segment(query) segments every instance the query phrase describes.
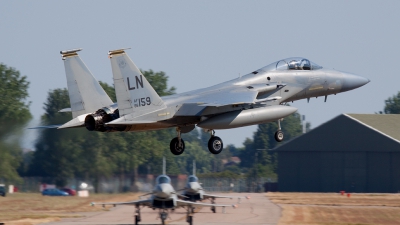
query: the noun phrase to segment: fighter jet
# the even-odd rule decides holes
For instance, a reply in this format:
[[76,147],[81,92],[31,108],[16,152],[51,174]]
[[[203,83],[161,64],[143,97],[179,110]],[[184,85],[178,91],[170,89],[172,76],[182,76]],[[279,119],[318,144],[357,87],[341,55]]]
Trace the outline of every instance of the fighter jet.
[[210,133],[208,148],[211,153],[218,154],[223,150],[223,140],[214,134],[217,129],[229,129],[277,121],[278,129],[275,133],[275,138],[279,143],[285,138],[280,125],[281,120],[297,111],[297,108],[287,105],[288,102],[315,97],[324,96],[326,101],[328,95],[334,95],[360,87],[368,83],[368,79],[352,74],[324,68],[305,58],[296,57],[279,60],[246,75],[226,82],[209,87],[170,96],[160,97],[127,54],[124,49],[109,51],[116,95],[117,103],[112,102],[77,54],[82,49],[75,49],[60,52],[64,61],[71,107],[61,111],[72,111],[72,120],[60,126],[45,126],[49,128],[55,127],[59,129],[75,127],[85,127],[90,131],[106,132],[137,131],[157,130],[176,127],[177,136],[170,141],[170,151],[177,156],[185,151],[185,143],[180,134],[189,132],[197,126],[204,129]]
[[154,209],[159,209],[159,217],[163,225],[168,217],[169,210],[174,210],[178,208],[184,208],[187,210],[186,217],[187,222],[192,225],[193,221],[193,210],[194,206],[205,206],[218,207],[223,207],[223,212],[225,212],[225,207],[231,207],[236,208],[236,205],[222,205],[201,203],[197,203],[178,199],[178,195],[175,191],[171,184],[171,179],[166,175],[165,158],[163,158],[163,174],[156,178],[156,185],[151,193],[145,194],[151,196],[145,200],[132,201],[128,202],[118,202],[98,203],[92,202],[91,205],[93,206],[97,205],[101,205],[105,208],[105,205],[113,205],[114,207],[117,205],[133,205],[136,207],[135,214],[135,224],[137,225],[141,220],[140,209],[144,207],[148,207]]
[[[244,198],[249,199],[248,195],[243,197],[234,196],[230,196],[212,195],[205,193],[204,189],[203,188],[199,182],[199,180],[196,175],[196,164],[194,160],[193,162],[193,173],[188,178],[187,183],[184,189],[183,190],[182,197],[183,195],[185,200],[186,200],[195,202],[204,200],[209,199],[211,200],[211,204],[215,204],[215,199],[218,198],[228,198],[232,199],[234,198],[238,198],[238,203],[240,203],[241,199]],[[211,206],[211,210],[214,214],[216,212],[216,208],[213,206]]]

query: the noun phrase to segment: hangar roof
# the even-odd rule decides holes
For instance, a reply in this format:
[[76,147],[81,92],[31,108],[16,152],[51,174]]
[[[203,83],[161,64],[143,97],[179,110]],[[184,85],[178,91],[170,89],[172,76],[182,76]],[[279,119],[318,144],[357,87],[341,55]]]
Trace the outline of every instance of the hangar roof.
[[387,152],[400,152],[400,114],[342,114],[313,129],[307,133],[299,136],[274,148],[277,152],[288,151],[344,151],[348,152],[352,151]]
[[362,124],[371,128],[398,141],[400,141],[400,114],[344,114],[344,115],[361,123]]

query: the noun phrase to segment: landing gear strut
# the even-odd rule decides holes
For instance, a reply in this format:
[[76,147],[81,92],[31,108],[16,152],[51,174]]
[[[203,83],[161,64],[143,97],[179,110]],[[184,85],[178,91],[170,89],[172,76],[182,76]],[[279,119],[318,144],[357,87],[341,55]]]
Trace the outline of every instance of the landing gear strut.
[[276,141],[278,142],[282,142],[284,138],[284,134],[281,130],[281,126],[280,123],[281,119],[280,119],[276,122],[278,122],[278,131],[276,131],[274,136]]
[[138,205],[136,205],[136,209],[135,214],[136,212],[135,219],[135,225],[139,225],[137,224],[141,221],[140,210],[140,209]]
[[[214,213],[216,213],[216,207],[215,206],[211,206],[211,211]],[[211,204],[215,204],[215,198],[211,198]]]
[[164,209],[161,209],[159,213],[162,224],[163,225],[165,225],[165,221],[168,217],[168,211]]
[[187,210],[186,223],[187,221],[189,225],[193,225],[193,218],[192,213],[193,213],[192,211],[194,208],[190,206],[188,206]]
[[219,154],[223,149],[223,144],[222,139],[217,136],[214,136],[215,132],[214,130],[211,130],[211,136],[208,142],[208,147],[209,151],[213,154]]
[[177,137],[173,138],[170,143],[170,151],[175,155],[179,155],[183,153],[185,149],[185,144],[182,138],[181,137],[181,131],[179,127],[176,128],[177,133]]

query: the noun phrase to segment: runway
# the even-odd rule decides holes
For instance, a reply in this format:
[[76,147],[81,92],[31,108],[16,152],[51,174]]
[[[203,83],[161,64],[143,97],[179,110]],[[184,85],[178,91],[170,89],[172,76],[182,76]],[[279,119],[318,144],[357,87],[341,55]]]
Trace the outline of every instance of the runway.
[[[242,199],[241,204],[238,204],[238,208],[226,208],[226,213],[222,213],[222,208],[217,208],[217,213],[212,213],[209,207],[197,208],[193,216],[193,224],[200,225],[222,225],[231,224],[244,225],[253,224],[274,225],[278,223],[281,215],[281,208],[270,201],[265,195],[265,193],[229,193],[230,196],[250,196],[250,199]],[[134,206],[117,206],[108,211],[85,213],[79,213],[79,215],[84,215],[84,217],[74,218],[66,218],[57,222],[45,223],[45,225],[103,225],[134,224]],[[143,208],[141,211],[141,217],[142,221],[139,223],[144,225],[161,224],[161,220],[157,218],[158,216],[158,211],[147,208]],[[178,225],[188,224],[186,221],[186,211],[183,209],[177,209],[174,213],[170,213],[169,217],[166,221],[167,224]],[[237,204],[237,199],[217,199],[216,204]],[[208,203],[210,201],[204,201]],[[227,195],[227,193],[222,194]]]

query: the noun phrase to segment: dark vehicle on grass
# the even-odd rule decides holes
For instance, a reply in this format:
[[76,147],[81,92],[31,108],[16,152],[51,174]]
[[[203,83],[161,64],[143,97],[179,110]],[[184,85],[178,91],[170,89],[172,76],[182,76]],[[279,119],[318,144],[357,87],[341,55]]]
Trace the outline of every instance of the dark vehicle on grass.
[[6,195],[6,190],[4,185],[0,185],[0,196],[1,196],[5,197]]

